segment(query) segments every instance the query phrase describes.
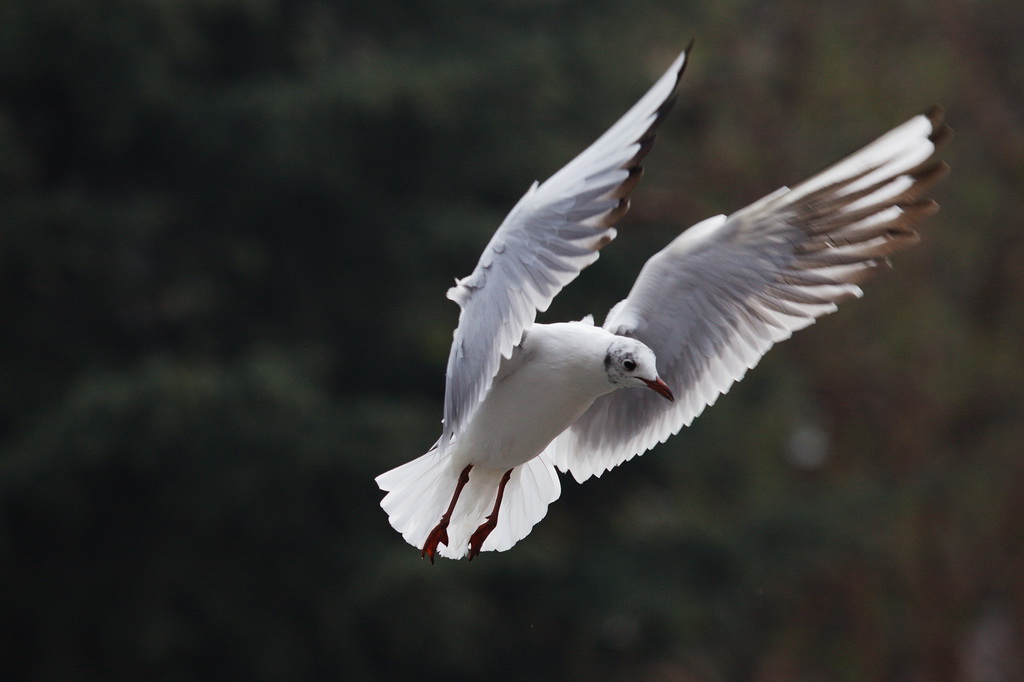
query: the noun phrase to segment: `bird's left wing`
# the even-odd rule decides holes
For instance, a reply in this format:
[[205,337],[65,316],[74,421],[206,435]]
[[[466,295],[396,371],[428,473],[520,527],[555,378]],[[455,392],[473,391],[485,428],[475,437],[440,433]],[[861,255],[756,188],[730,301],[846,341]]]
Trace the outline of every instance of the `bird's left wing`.
[[553,442],[548,451],[553,461],[581,482],[657,445],[689,423],[757,363],[772,345],[836,309],[837,302],[862,295],[858,284],[888,265],[889,255],[919,241],[913,226],[938,208],[933,201],[920,199],[922,192],[949,170],[945,164],[927,161],[950,133],[939,107],[933,107],[818,175],[791,189],[785,187],[728,217],[717,216],[688,229],[646,263],[627,298],[612,310],[603,326],[611,332],[633,337],[650,346],[657,356],[659,375],[677,395],[673,404],[650,391],[620,390],[600,397],[576,423]]
[[669,109],[688,54],[685,50],[644,96],[599,139],[541,185],[535,183],[510,212],[488,244],[473,272],[448,291],[448,296],[462,307],[447,366],[443,432],[439,445],[440,453],[470,418],[490,386],[502,357],[509,357],[528,326],[534,322],[537,311],[545,311],[556,294],[599,256],[597,251],[615,237],[614,223],[629,209],[628,197],[643,173],[639,164],[654,141],[654,131]]

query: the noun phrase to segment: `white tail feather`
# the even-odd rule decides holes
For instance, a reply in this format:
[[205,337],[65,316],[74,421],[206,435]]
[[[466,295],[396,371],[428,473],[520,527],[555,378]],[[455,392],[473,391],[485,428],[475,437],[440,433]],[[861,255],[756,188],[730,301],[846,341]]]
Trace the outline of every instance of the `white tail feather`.
[[[380,504],[388,514],[390,523],[413,547],[422,548],[430,532],[438,523],[449,505],[461,472],[452,463],[452,458],[439,456],[435,448],[420,457],[378,476],[376,481],[381,489],[388,492]],[[548,505],[560,496],[560,484],[554,466],[543,454],[515,468],[506,486],[496,526],[482,545],[482,551],[505,551],[527,535],[535,524],[545,516]],[[448,544],[438,546],[438,553],[443,557],[458,559],[467,556],[470,537],[491,512],[503,471],[484,469],[478,466],[473,468],[453,512],[448,528]]]

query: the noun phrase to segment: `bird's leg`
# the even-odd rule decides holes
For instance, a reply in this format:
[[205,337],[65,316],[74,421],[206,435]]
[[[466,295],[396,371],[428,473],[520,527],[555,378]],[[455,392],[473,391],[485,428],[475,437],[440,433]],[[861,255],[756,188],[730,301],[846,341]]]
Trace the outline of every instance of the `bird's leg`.
[[486,521],[477,528],[470,538],[470,547],[468,557],[471,561],[481,550],[482,544],[496,526],[499,511],[505,488],[511,476],[512,469],[508,469],[503,476],[499,484],[495,503],[493,508],[491,514],[486,517]]
[[469,475],[472,465],[465,466],[460,475],[451,501],[447,511],[443,514],[439,523],[429,534],[422,549],[421,558],[427,557],[433,565],[438,544],[443,544],[447,547],[448,541],[447,528],[456,503],[464,487],[469,479]]

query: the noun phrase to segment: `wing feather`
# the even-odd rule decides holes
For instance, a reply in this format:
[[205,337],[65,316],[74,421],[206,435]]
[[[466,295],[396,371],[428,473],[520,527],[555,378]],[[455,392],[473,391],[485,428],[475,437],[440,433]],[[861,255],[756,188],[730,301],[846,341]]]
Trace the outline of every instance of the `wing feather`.
[[447,295],[462,308],[447,367],[443,433],[438,445],[441,454],[463,425],[469,421],[490,386],[502,357],[508,358],[539,310],[543,312],[561,289],[598,258],[598,251],[615,237],[614,225],[629,208],[628,196],[642,175],[640,163],[653,142],[655,129],[673,104],[675,90],[687,59],[688,47],[643,97],[599,139],[541,185],[535,183],[510,212],[488,244],[473,272],[450,289]]
[[658,373],[675,392],[677,401],[670,403],[650,391],[622,390],[601,397],[547,450],[553,462],[580,481],[599,474],[651,448],[686,426],[758,362],[771,346],[836,309],[839,302],[862,295],[858,284],[888,265],[888,256],[918,242],[914,226],[937,210],[937,203],[919,197],[949,171],[947,165],[928,161],[952,132],[944,125],[942,108],[934,107],[791,190],[784,187],[732,215],[715,217],[690,228],[647,262],[626,300],[614,307],[603,327],[614,333],[632,336],[649,345],[658,357]]

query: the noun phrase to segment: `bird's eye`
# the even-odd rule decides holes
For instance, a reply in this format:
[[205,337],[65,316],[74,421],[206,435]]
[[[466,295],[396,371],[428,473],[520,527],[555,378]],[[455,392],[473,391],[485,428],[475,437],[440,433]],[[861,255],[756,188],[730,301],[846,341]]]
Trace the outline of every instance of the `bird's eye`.
[[633,372],[636,368],[636,362],[631,359],[626,359],[623,363],[623,367],[626,371]]

